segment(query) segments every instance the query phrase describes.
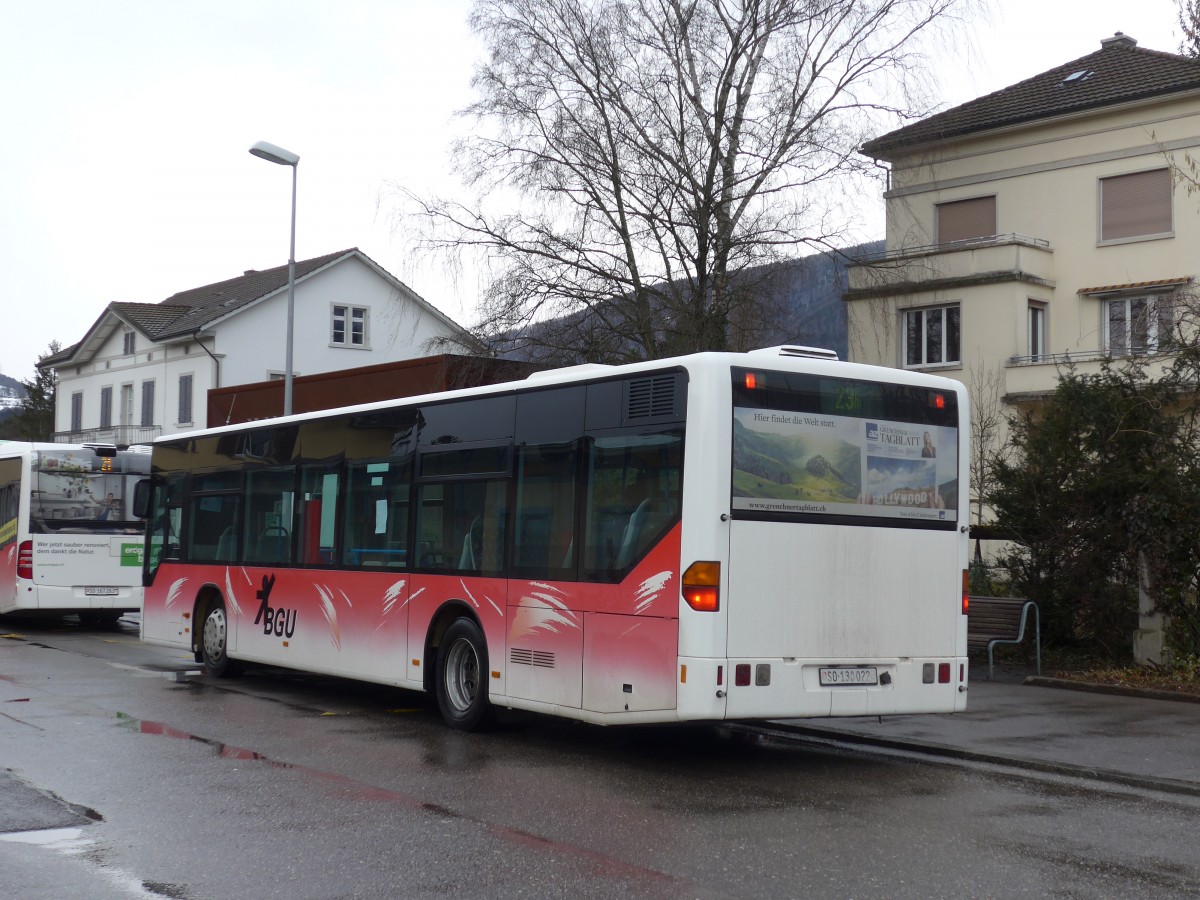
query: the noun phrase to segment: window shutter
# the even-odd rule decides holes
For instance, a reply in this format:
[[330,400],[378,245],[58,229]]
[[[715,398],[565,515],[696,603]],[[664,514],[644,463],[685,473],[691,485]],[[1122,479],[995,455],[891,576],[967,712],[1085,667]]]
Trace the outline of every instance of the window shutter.
[[152,426],[154,414],[154,396],[155,382],[149,380],[143,382],[142,391],[142,399],[141,422],[141,426]]
[[1105,241],[1168,233],[1172,231],[1172,211],[1171,206],[1172,182],[1169,169],[1164,168],[1101,179],[1101,240]]
[[937,243],[948,243],[990,237],[996,235],[996,204],[995,195],[945,203],[937,204]]

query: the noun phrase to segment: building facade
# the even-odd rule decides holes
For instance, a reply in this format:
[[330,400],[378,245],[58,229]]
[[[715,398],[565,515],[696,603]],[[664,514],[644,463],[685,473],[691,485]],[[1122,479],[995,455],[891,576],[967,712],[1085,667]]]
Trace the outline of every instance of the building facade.
[[[55,440],[138,443],[163,435],[207,427],[209,389],[283,378],[286,362],[288,269],[285,265],[181,292],[158,304],[116,302],[109,305],[79,342],[40,362],[39,368],[53,368],[57,375]],[[307,375],[416,358],[442,346],[472,347],[471,335],[358,250],[352,249],[295,263],[293,375]]]
[[1102,41],[1100,50],[1022,82],[868,142],[861,151],[888,165],[886,252],[851,268],[846,300],[851,360],[939,372],[973,385],[993,383],[1009,408],[1054,390],[1060,365],[1070,360],[1080,372],[1096,371],[1103,357],[1159,353],[1172,320],[1175,297],[1190,284],[1199,266],[1195,252],[1200,235],[1200,197],[1191,197],[1176,175],[1200,143],[1200,60],[1138,48],[1135,40],[1119,33]]

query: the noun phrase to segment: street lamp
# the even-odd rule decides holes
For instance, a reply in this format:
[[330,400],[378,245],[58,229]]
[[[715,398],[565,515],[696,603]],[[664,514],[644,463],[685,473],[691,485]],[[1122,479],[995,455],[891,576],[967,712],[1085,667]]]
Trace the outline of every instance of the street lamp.
[[291,166],[293,172],[289,263],[288,278],[286,341],[286,358],[285,363],[283,415],[292,414],[293,380],[293,346],[295,267],[296,198],[297,175],[299,156],[285,149],[264,141],[258,141],[248,151],[253,155],[279,165]]

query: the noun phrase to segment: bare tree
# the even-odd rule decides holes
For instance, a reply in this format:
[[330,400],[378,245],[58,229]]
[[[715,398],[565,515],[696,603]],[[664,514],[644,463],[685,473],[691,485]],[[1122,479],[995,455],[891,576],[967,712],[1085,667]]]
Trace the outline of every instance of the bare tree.
[[[970,465],[971,493],[974,510],[974,525],[983,525],[985,501],[992,489],[994,465],[997,455],[1003,453],[1002,439],[1007,413],[1003,398],[1006,380],[1004,367],[988,365],[981,360],[970,369],[967,387],[971,405],[971,452]],[[976,540],[976,560],[981,557],[980,543]]]
[[1182,34],[1179,50],[1180,54],[1192,57],[1200,57],[1200,0],[1178,0],[1178,21]]
[[856,153],[863,140],[896,122],[928,112],[920,102],[921,42],[953,23],[965,0],[477,0],[470,22],[490,53],[473,78],[480,99],[465,111],[480,128],[455,148],[463,181],[478,194],[471,204],[406,193],[424,227],[420,243],[426,249],[479,252],[495,275],[481,303],[481,337],[519,334],[555,353],[616,361],[707,349],[736,348],[759,335],[772,311],[753,272],[802,248],[829,249],[852,217],[845,176],[869,173],[870,161]]

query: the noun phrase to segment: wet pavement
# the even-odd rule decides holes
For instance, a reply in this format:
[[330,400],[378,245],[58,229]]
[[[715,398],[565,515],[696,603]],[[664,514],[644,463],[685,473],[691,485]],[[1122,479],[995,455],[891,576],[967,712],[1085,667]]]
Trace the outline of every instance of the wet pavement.
[[1048,679],[986,681],[981,678],[970,682],[967,712],[956,714],[804,720],[775,723],[786,731],[810,737],[1052,773],[1150,789],[1200,796],[1200,703],[1161,699],[1135,694],[1113,694],[1067,689]]

